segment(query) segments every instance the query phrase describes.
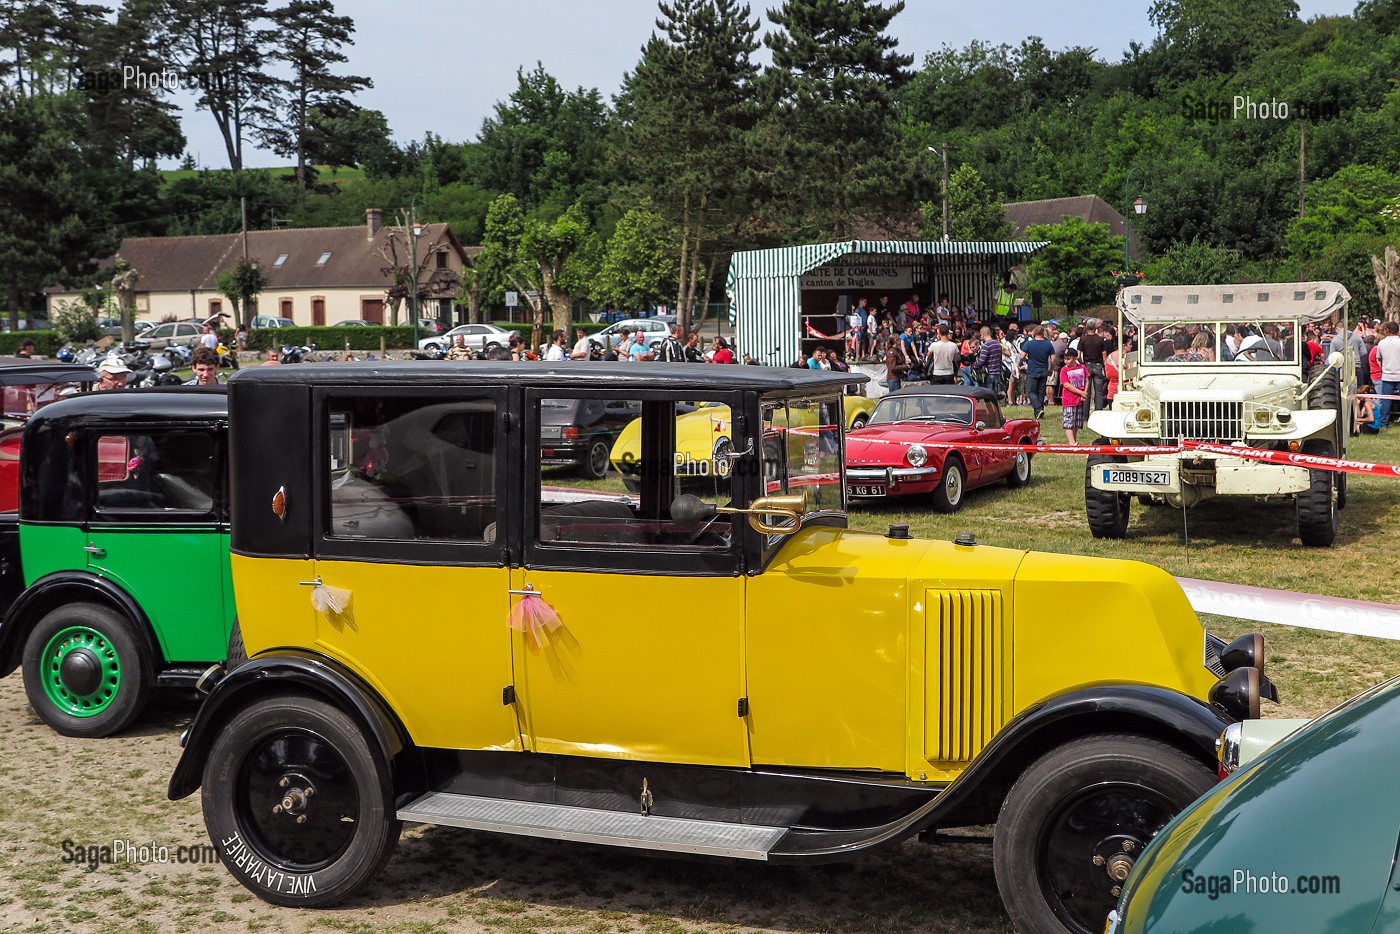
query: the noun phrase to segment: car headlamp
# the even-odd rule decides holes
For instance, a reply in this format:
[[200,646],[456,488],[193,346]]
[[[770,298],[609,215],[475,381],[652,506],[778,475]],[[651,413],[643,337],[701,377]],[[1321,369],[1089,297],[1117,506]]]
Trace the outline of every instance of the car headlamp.
[[1264,637],[1258,633],[1247,633],[1230,642],[1219,654],[1221,663],[1227,672],[1246,667],[1256,668],[1262,673],[1265,667]]
[[1218,681],[1211,689],[1208,696],[1209,701],[1236,719],[1258,719],[1260,712],[1260,700],[1264,698],[1278,702],[1277,687],[1255,667],[1242,667],[1234,670]]
[[1155,414],[1152,408],[1146,407],[1139,407],[1132,412],[1132,419],[1135,425],[1142,428],[1146,428],[1151,426],[1155,419]]
[[1272,420],[1272,414],[1269,409],[1260,407],[1254,410],[1254,422],[1256,426],[1261,428],[1268,427]]
[[922,467],[928,462],[928,453],[926,448],[918,444],[914,444],[909,447],[906,453],[906,459],[909,464],[914,467]]

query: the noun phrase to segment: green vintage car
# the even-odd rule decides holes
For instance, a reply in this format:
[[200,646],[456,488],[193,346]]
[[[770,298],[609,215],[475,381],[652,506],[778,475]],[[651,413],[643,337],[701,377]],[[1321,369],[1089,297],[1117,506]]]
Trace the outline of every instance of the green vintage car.
[[1105,934],[1211,931],[1400,932],[1400,864],[1395,861],[1400,834],[1400,799],[1391,782],[1400,767],[1400,677],[1353,698],[1265,752],[1178,815],[1134,860],[1131,852],[1109,855],[1127,875],[1118,905],[1109,918]]
[[226,481],[227,398],[223,390],[161,389],[91,394],[44,407],[27,423],[20,449],[20,511],[0,518],[0,565],[22,570],[23,591],[6,594],[0,629],[0,677],[22,668],[29,702],[42,721],[64,735],[92,737],[117,733],[135,719],[156,687],[193,687],[210,664],[226,660],[235,615],[229,568],[229,532]]

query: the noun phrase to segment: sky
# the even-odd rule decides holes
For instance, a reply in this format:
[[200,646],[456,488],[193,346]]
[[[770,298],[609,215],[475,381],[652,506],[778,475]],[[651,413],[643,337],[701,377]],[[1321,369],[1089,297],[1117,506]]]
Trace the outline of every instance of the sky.
[[[432,132],[453,143],[475,138],[486,115],[515,89],[517,68],[532,69],[537,61],[566,88],[596,88],[607,98],[618,90],[624,73],[633,68],[655,27],[657,0],[349,0],[336,0],[336,11],[356,21],[356,44],[347,50],[346,72],[371,77],[374,87],[356,96],[357,104],[385,112],[395,139],[402,143]],[[904,11],[894,18],[890,30],[899,40],[901,51],[915,56],[915,66],[946,45],[959,49],[974,40],[1014,45],[1038,35],[1051,50],[1081,45],[1096,50],[1101,60],[1118,61],[1132,40],[1148,45],[1156,35],[1147,17],[1147,0],[909,0]],[[222,141],[209,114],[194,110],[190,99],[178,96],[188,148],[202,167],[228,167]],[[1357,0],[1299,0],[1301,18],[1352,13]],[[245,145],[245,164],[252,168],[285,165],[289,161]],[[757,17],[777,6],[777,0],[750,0]]]

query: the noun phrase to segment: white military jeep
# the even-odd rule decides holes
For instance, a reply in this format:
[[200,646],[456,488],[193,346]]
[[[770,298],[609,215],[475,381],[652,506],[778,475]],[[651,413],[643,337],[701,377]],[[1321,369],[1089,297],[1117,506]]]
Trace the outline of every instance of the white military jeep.
[[1335,281],[1201,286],[1129,286],[1118,293],[1120,334],[1128,321],[1138,328],[1134,352],[1121,354],[1120,389],[1111,408],[1092,413],[1087,425],[1105,441],[1123,446],[1124,454],[1089,456],[1085,480],[1087,519],[1094,537],[1123,538],[1132,497],[1185,509],[1213,496],[1246,496],[1265,500],[1291,498],[1296,502],[1299,535],[1304,545],[1329,546],[1336,537],[1337,510],[1346,504],[1345,473],[1195,450],[1132,456],[1132,447],[1195,441],[1329,457],[1343,457],[1352,412],[1347,402],[1356,374],[1345,350],[1307,368],[1306,332],[1309,326],[1346,328],[1347,290]]

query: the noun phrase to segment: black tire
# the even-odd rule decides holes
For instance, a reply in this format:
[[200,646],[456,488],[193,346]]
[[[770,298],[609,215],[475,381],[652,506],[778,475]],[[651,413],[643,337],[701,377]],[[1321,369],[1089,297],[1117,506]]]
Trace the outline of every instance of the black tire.
[[435,354],[441,352],[441,347],[435,343],[430,343],[422,348],[423,352]]
[[230,637],[225,667],[225,671],[231,671],[249,659],[241,632],[239,621],[235,619]]
[[154,672],[147,640],[126,617],[104,606],[76,602],[51,611],[34,626],[26,640],[22,662],[25,688],[30,705],[38,717],[61,735],[87,738],[109,736],[122,730],[143,711],[153,686]]
[[1176,748],[1156,740],[1129,734],[1100,734],[1073,740],[1051,750],[1029,766],[1014,784],[1002,805],[993,842],[995,874],[1002,898],[1016,930],[1025,934],[1098,933],[1115,901],[1114,888],[1122,882],[1109,871],[1125,870],[1163,826],[1215,783],[1215,775],[1205,764]]
[[497,342],[493,341],[485,345],[483,349],[483,353],[489,353],[501,350],[501,345]]
[[861,429],[867,426],[869,420],[867,416],[863,414],[859,414],[852,421],[849,430],[853,431]]
[[939,482],[933,493],[933,506],[939,513],[954,513],[961,507],[966,491],[966,471],[961,461],[953,456],[949,456],[946,460]]
[[1027,451],[1017,453],[1015,462],[1011,471],[1006,477],[1007,485],[1013,489],[1023,488],[1029,484],[1031,477],[1031,468],[1032,454],[1028,447]]
[[213,744],[204,769],[201,799],[206,828],[226,867],[246,888],[268,902],[289,907],[320,907],[340,902],[364,888],[390,858],[402,826],[394,816],[392,789],[386,763],[381,762],[352,718],[321,700],[302,697],[268,697],[251,704],[228,720]]
[[1125,538],[1130,516],[1131,496],[1099,490],[1093,487],[1091,480],[1095,469],[1106,464],[1125,463],[1127,458],[1109,455],[1090,455],[1087,459],[1084,487],[1086,515],[1091,532],[1095,538],[1121,539]]
[[583,476],[590,479],[599,480],[606,476],[609,465],[610,446],[605,439],[594,439],[589,445],[588,451],[579,466],[580,471]]
[[[1335,542],[1337,531],[1337,500],[1334,496],[1334,471],[1310,468],[1310,488],[1298,494],[1295,498],[1300,541],[1307,547],[1329,547]],[[1333,445],[1330,441],[1312,440],[1304,443],[1302,453],[1326,457],[1335,457]]]

